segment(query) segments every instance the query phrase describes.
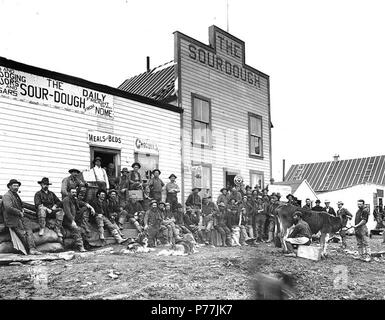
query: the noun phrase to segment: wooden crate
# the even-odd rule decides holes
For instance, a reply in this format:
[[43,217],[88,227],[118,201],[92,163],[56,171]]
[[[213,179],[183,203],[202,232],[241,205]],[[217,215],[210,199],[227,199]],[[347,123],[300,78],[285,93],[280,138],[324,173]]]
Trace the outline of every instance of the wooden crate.
[[129,190],[128,193],[129,197],[131,197],[135,198],[139,201],[143,200],[143,191],[141,190]]
[[313,246],[299,245],[298,247],[297,256],[300,257],[316,261],[319,261],[321,258],[321,247]]

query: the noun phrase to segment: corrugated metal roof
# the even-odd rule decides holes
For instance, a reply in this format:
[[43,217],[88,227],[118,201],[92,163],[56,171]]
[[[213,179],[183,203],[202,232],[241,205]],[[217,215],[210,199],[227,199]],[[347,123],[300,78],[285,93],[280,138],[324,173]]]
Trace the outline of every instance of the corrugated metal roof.
[[156,67],[151,70],[138,75],[124,81],[118,88],[124,91],[140,95],[157,100],[161,101],[168,100],[175,95],[175,65],[174,61],[170,61],[160,66]]
[[323,162],[304,164],[296,164],[291,166],[285,178],[286,182],[291,182],[306,179],[312,188],[317,192],[323,192],[336,190],[349,187],[360,184],[369,183],[385,185],[385,155],[363,158]]

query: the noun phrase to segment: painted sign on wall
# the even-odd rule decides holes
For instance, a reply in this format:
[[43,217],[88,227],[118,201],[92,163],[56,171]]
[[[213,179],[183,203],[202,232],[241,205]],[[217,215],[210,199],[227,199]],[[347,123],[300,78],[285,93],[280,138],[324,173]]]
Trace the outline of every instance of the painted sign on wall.
[[120,149],[122,145],[122,138],[119,136],[112,134],[97,131],[89,130],[87,134],[87,140],[90,145],[97,146],[113,148],[118,148]]
[[159,149],[157,144],[149,139],[135,138],[134,141],[134,152],[150,154],[154,154],[158,155],[159,153]]
[[57,107],[67,110],[77,112],[93,115],[107,119],[113,119],[114,115],[113,100],[113,96],[111,95],[48,78],[43,77],[7,68],[0,66],[0,96],[14,99]]

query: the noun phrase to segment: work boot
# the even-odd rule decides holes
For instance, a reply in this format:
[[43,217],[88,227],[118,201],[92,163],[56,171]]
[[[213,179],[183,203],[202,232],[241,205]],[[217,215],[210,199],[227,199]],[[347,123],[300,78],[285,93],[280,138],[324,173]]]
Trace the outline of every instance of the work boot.
[[56,232],[59,238],[63,238],[63,234],[61,232],[60,227],[56,226],[55,228],[55,232]]
[[271,243],[273,240],[274,235],[273,232],[269,232],[267,241],[265,242],[267,243]]
[[115,228],[112,232],[113,237],[114,237],[118,244],[122,244],[130,239],[126,238],[122,238],[116,229]]
[[86,252],[88,251],[84,248],[83,244],[82,246],[79,246],[78,251],[81,252]]
[[31,248],[29,252],[30,255],[42,255],[43,253],[34,248]]
[[105,240],[104,233],[104,229],[105,228],[101,227],[97,230],[99,231],[99,236],[100,240]]
[[40,228],[39,232],[39,236],[43,236],[44,234],[44,228]]

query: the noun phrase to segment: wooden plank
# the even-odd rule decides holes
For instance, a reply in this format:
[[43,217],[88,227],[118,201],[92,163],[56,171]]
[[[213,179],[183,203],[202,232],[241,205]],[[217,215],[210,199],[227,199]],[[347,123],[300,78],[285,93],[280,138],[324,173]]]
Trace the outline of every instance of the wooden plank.
[[11,253],[4,254],[0,254],[0,265],[5,265],[9,264],[13,262],[17,262],[26,263],[32,261],[43,261],[64,260],[69,260],[73,258],[73,252],[71,251],[72,252],[67,252],[59,254],[51,254],[35,255],[31,255],[9,254]]
[[316,261],[319,261],[321,258],[321,249],[320,247],[301,245],[298,246],[297,256],[300,257]]

